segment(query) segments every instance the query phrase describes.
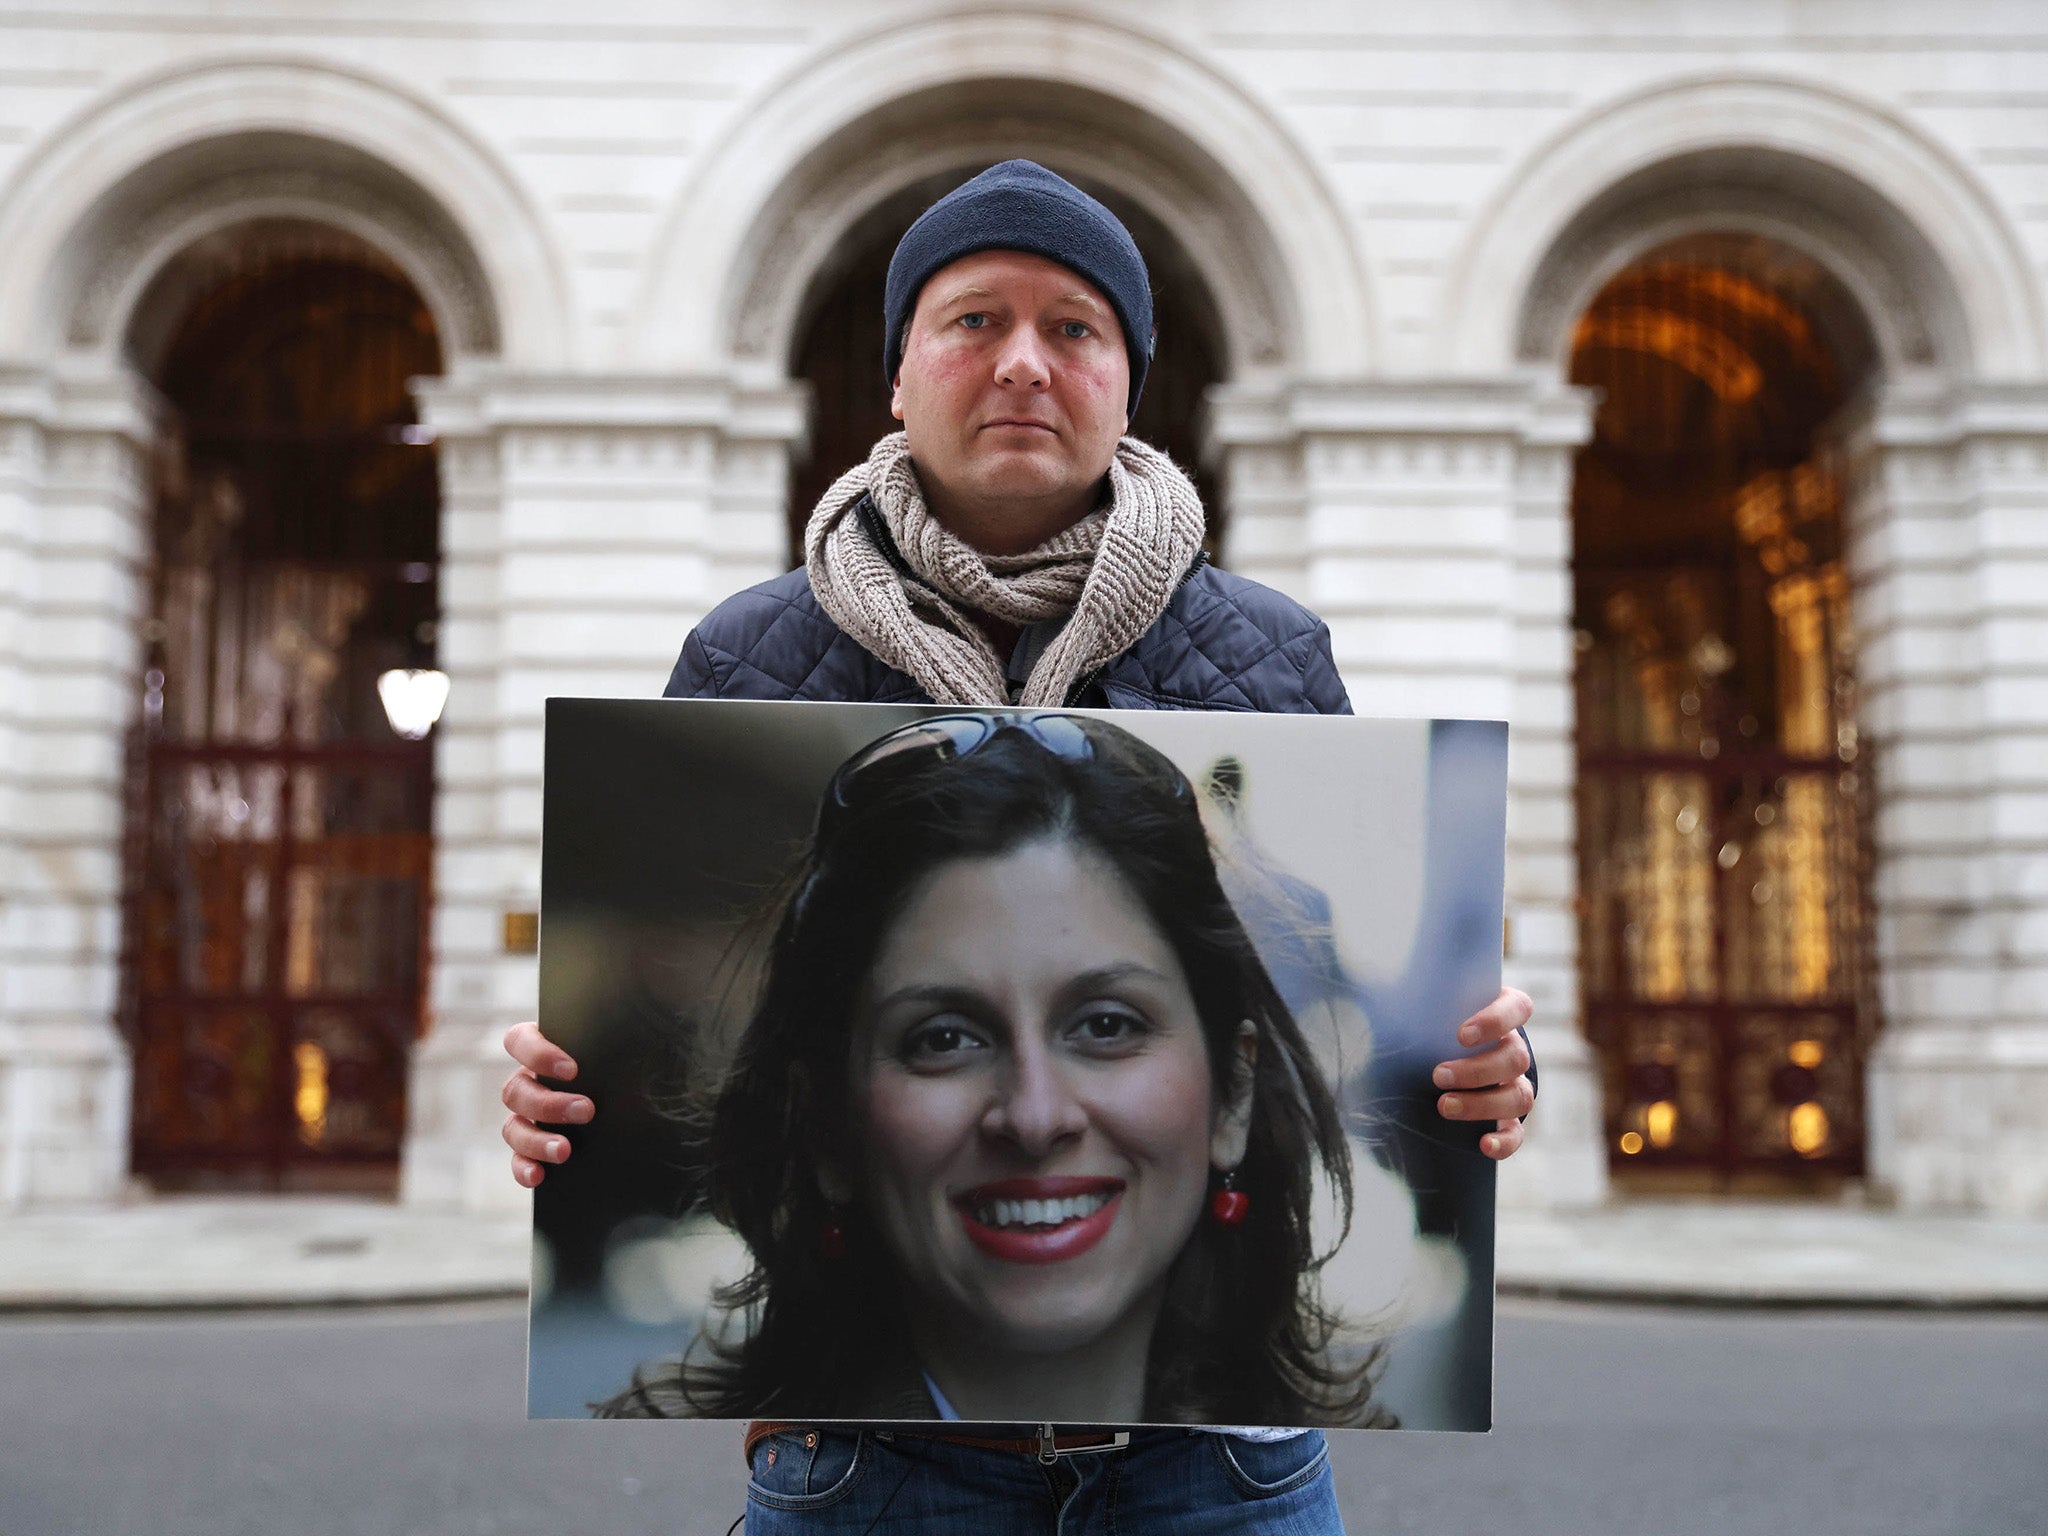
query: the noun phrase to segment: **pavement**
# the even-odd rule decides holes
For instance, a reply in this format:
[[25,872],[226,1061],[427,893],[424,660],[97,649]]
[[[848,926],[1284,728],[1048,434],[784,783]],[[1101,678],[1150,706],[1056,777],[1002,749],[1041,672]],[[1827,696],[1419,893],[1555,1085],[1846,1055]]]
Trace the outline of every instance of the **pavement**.
[[530,1217],[524,1212],[488,1216],[402,1207],[389,1201],[342,1197],[167,1197],[101,1208],[0,1213],[0,1309],[13,1311],[294,1306],[321,1307],[504,1296],[527,1291]]
[[1908,1213],[1842,1204],[1698,1200],[1618,1202],[1590,1211],[1536,1215],[1503,1212],[1498,1230],[1497,1285],[1502,1293],[1584,1299],[1761,1305],[2048,1308],[2048,1221]]
[[[522,1295],[529,1276],[528,1217],[522,1212],[488,1215],[423,1210],[355,1197],[165,1197],[105,1208],[0,1213],[0,1311],[321,1307]],[[2048,1308],[2048,1222],[1904,1213],[1847,1205],[1703,1200],[1623,1201],[1583,1212],[1501,1215],[1496,1280],[1502,1294],[1564,1298],[1762,1305]]]
[[[723,1536],[748,1503],[738,1426],[729,1422],[642,1424],[525,1421],[526,1310],[512,1300],[409,1307],[0,1316],[0,1531],[13,1536],[637,1536]],[[1687,1308],[1507,1299],[1497,1312],[1493,1433],[1333,1433],[1331,1459],[1344,1527],[1359,1534],[1508,1531],[1522,1536],[2041,1536],[2048,1499],[2048,1312]],[[1133,1509],[1118,1505],[1118,1530],[1129,1532]]]

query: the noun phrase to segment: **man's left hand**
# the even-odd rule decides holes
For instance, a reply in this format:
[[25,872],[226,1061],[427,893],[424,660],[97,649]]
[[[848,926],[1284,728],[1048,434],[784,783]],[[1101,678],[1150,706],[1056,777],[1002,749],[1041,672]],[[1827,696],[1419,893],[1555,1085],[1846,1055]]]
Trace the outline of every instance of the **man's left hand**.
[[1500,1161],[1512,1155],[1523,1143],[1522,1119],[1534,1104],[1535,1090],[1527,1074],[1533,1058],[1520,1029],[1533,1015],[1533,1002],[1523,991],[1505,987],[1493,1002],[1459,1026],[1458,1039],[1474,1053],[1439,1064],[1433,1071],[1433,1084],[1441,1091],[1437,1107],[1444,1118],[1461,1121],[1496,1121],[1496,1128],[1481,1137],[1480,1148],[1486,1156]]

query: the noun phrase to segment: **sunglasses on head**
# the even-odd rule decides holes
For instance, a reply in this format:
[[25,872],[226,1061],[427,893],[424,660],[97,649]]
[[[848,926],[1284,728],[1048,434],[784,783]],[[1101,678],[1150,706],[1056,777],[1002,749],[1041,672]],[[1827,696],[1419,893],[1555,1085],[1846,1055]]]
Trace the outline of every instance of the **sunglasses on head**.
[[[1023,736],[1054,757],[1071,762],[1091,762],[1097,755],[1097,729],[1092,722],[1067,714],[962,713],[933,716],[886,734],[851,756],[834,774],[821,807],[820,832],[827,832],[839,814],[855,809],[862,797],[880,784],[935,762],[948,763],[967,758],[1000,736],[1012,733]],[[1192,791],[1176,771],[1176,794],[1192,800]]]

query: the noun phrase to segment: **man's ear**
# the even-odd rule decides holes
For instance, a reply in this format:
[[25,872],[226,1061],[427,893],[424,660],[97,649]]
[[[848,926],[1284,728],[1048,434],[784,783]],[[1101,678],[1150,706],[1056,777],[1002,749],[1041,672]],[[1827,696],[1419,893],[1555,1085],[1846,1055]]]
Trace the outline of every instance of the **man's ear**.
[[1211,1164],[1225,1171],[1235,1169],[1244,1158],[1248,1143],[1258,1049],[1258,1029],[1251,1020],[1242,1020],[1239,1025],[1233,1044],[1235,1049],[1225,1095],[1216,1108],[1212,1121]]
[[899,421],[905,420],[900,368],[891,381],[892,397],[890,409],[893,418]]

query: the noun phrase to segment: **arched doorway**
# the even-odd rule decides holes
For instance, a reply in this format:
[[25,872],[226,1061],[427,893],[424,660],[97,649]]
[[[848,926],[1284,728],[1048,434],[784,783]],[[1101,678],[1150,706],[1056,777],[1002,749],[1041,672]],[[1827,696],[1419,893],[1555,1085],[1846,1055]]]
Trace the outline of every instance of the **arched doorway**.
[[[900,427],[889,412],[890,392],[882,370],[884,285],[889,259],[900,237],[922,210],[984,167],[979,164],[921,180],[886,199],[856,223],[813,279],[799,323],[791,374],[808,382],[814,399],[808,452],[792,464],[788,507],[791,561],[800,563],[802,527],[819,498],[837,476],[864,459],[877,438]],[[1209,291],[1179,243],[1146,211],[1107,188],[1053,165],[1115,211],[1131,231],[1147,262],[1154,290],[1157,348],[1131,432],[1167,453],[1194,478],[1209,515],[1208,547],[1214,554],[1222,536],[1222,507],[1213,473],[1205,461],[1205,392],[1222,378],[1220,326]]]
[[1853,633],[1842,555],[1842,478],[1826,443],[1826,426],[1873,366],[1874,346],[1854,304],[1819,263],[1760,236],[1695,235],[1652,249],[1605,285],[1580,319],[1572,341],[1571,380],[1601,391],[1592,441],[1577,456],[1573,493],[1581,960],[1587,1029],[1601,1057],[1607,1148],[1617,1175],[1722,1188],[1824,1179],[1863,1170],[1863,1066],[1874,1028],[1865,842],[1868,775],[1858,747]]
[[434,452],[415,419],[407,381],[441,370],[441,341],[423,300],[399,269],[362,241],[316,224],[276,221],[244,224],[209,237],[164,268],[139,305],[128,348],[172,411],[158,462],[142,715],[131,760],[124,1011],[134,1044],[133,1168],[159,1184],[390,1189],[396,1179],[409,1048],[421,1029],[431,860],[431,744],[398,736],[379,697],[382,673],[433,667],[438,609],[439,501]]

